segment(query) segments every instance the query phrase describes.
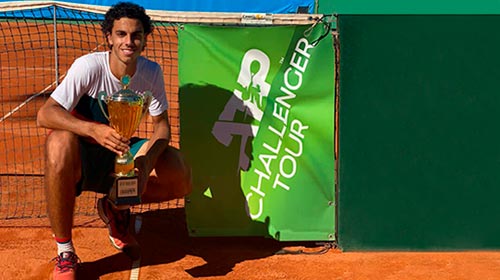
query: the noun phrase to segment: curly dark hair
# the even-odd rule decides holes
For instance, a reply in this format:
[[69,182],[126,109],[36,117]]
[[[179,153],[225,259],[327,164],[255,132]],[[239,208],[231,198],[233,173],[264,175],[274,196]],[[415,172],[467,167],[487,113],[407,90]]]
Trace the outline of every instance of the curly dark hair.
[[111,33],[113,27],[114,21],[119,19],[125,17],[133,19],[137,19],[141,22],[144,29],[145,36],[149,34],[153,31],[153,26],[150,17],[146,13],[144,8],[136,4],[129,2],[119,2],[114,5],[106,12],[105,17],[101,25],[101,29],[105,36]]

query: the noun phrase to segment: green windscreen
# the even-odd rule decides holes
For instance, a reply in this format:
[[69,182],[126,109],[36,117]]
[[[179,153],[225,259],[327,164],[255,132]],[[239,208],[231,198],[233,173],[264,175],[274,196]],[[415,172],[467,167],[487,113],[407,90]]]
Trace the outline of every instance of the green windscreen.
[[281,241],[333,241],[335,237],[334,85],[334,58],[333,39],[327,26],[320,23],[309,26],[233,27],[185,25],[179,31],[179,88],[181,120],[181,148],[192,167],[193,191],[187,198],[186,214],[189,231],[192,236],[270,236]]

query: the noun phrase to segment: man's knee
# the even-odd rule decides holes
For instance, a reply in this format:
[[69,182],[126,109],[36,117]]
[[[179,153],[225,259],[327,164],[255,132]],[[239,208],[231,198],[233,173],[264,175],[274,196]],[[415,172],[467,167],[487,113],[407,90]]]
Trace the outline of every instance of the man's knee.
[[80,165],[79,143],[78,136],[73,133],[67,131],[59,130],[55,130],[50,133],[47,137],[46,142],[46,160],[47,168],[54,170],[52,171],[61,172],[67,170],[70,168],[74,170],[71,171],[78,171],[76,170]]
[[158,160],[151,178],[152,183],[159,185],[168,195],[169,199],[186,197],[185,196],[192,192],[192,187],[191,168],[188,164],[179,150],[169,146],[162,157]]
[[192,190],[192,175],[191,168],[184,160],[183,171],[182,176],[183,176],[182,180],[181,185],[182,196],[186,196],[190,194]]
[[190,169],[186,169],[187,167],[177,173],[177,177],[174,179],[175,181],[173,185],[172,192],[173,196],[177,198],[181,198],[186,196],[190,194],[192,190],[192,185],[191,174]]

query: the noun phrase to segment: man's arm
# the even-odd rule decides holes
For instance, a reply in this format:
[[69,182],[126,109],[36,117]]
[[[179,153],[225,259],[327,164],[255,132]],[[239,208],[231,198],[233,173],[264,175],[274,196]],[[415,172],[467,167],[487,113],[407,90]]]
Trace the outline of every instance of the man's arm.
[[70,113],[52,98],[49,98],[43,106],[39,109],[37,116],[37,124],[42,127],[55,130],[64,130],[69,131],[77,135],[85,137],[90,137],[96,140],[102,146],[118,154],[124,153],[129,150],[128,140],[120,136],[114,129],[107,125],[82,120],[74,116]]

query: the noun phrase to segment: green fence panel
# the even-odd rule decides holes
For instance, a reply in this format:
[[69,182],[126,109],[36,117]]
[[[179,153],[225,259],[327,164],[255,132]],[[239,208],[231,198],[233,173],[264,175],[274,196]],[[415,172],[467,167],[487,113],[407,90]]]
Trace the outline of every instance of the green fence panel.
[[420,249],[431,250],[500,248],[499,198],[500,194],[500,51],[500,16],[387,16],[340,16],[338,24],[340,36],[340,141],[338,227],[339,243],[344,250],[399,249]]

